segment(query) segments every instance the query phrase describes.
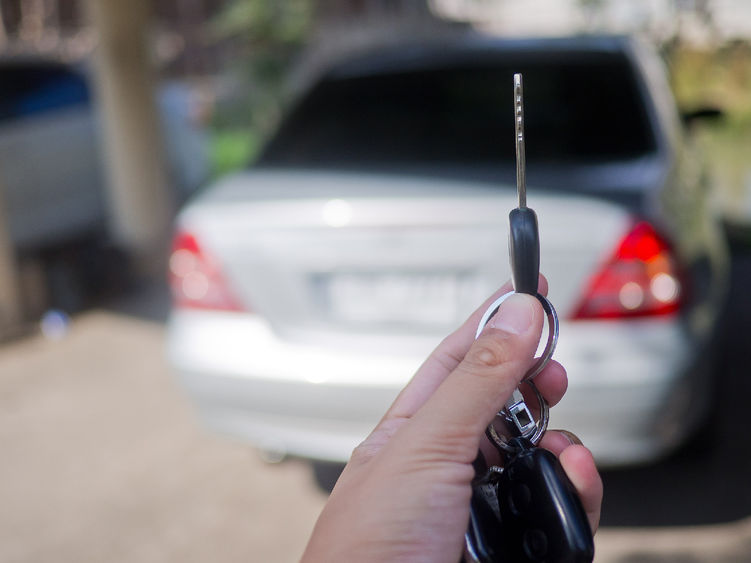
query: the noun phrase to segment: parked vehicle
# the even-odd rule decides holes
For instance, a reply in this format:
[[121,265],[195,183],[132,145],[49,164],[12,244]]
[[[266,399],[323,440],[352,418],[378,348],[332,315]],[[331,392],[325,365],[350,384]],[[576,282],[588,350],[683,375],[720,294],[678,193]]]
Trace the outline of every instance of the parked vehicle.
[[[103,167],[101,157],[98,119],[91,90],[86,73],[77,67],[39,57],[0,59],[0,184],[3,190],[4,205],[13,242],[22,251],[43,249],[103,229],[106,217]],[[187,90],[172,83],[159,89],[158,102],[163,121],[169,159],[178,195],[190,193],[208,178],[208,162],[201,131],[191,120],[185,105]]]
[[169,325],[168,358],[203,419],[212,429],[241,438],[260,448],[318,460],[343,461],[371,429],[407,380],[435,345],[510,276],[507,249],[508,211],[516,206],[512,73],[524,73],[528,201],[540,217],[541,269],[550,281],[550,297],[562,319],[557,357],[569,370],[569,392],[552,411],[552,427],[570,428],[584,440],[602,466],[642,463],[663,456],[687,438],[707,412],[711,397],[713,348],[727,288],[728,260],[726,244],[708,202],[709,187],[700,158],[688,142],[658,58],[641,43],[627,37],[583,37],[535,40],[464,37],[439,44],[406,45],[355,56],[334,65],[297,103],[252,168],[216,181],[180,213],[170,266],[174,305]]

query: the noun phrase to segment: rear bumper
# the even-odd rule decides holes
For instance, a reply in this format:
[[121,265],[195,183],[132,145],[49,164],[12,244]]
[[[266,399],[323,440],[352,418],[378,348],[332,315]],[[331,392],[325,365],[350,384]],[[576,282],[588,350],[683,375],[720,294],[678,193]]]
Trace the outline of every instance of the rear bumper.
[[[169,360],[209,428],[245,440],[262,449],[316,459],[346,462],[353,448],[370,432],[400,390],[440,339],[405,335],[385,337],[330,335],[314,345],[281,341],[266,322],[255,316],[195,311],[177,311],[170,320],[168,343]],[[580,436],[602,466],[641,463],[657,458],[677,445],[702,412],[707,398],[705,391],[708,373],[692,368],[694,346],[676,320],[630,323],[576,323],[563,325],[556,357],[569,371],[569,389],[563,401],[551,410],[551,428],[568,428]]]

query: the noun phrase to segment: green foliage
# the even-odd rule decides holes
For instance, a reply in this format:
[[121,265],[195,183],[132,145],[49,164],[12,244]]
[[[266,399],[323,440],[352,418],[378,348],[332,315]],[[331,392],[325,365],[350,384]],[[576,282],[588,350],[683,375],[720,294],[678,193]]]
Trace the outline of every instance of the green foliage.
[[725,115],[724,126],[746,132],[751,124],[751,45],[746,42],[734,42],[717,49],[701,49],[684,46],[670,52],[668,59],[673,89],[679,106],[684,109],[693,109],[704,106],[711,106],[721,108]]
[[726,217],[735,222],[751,223],[751,217],[746,216],[751,186],[751,161],[748,156],[751,152],[751,44],[738,40],[716,49],[705,49],[681,45],[669,51],[667,60],[673,88],[679,107],[685,110],[692,110],[704,107],[716,107],[724,113],[722,119],[694,128],[694,137],[708,156],[715,182],[718,188],[717,201]]
[[215,129],[210,136],[210,156],[212,163],[212,174],[217,177],[244,166],[251,160],[258,150],[259,138],[249,129],[237,129],[228,128],[224,129]]
[[232,82],[237,85],[235,94],[216,109],[213,126],[215,169],[220,173],[243,164],[253,157],[264,139],[277,125],[286,100],[285,80],[291,65],[304,46],[312,16],[312,0],[231,0],[210,23],[209,34],[214,41],[228,44],[236,55],[234,66],[226,71],[233,76]]
[[241,36],[252,44],[274,48],[284,45],[299,45],[306,34],[310,18],[311,8],[309,0],[286,0],[280,1],[258,0],[234,0],[225,7],[212,23],[212,33],[216,38],[223,39]]

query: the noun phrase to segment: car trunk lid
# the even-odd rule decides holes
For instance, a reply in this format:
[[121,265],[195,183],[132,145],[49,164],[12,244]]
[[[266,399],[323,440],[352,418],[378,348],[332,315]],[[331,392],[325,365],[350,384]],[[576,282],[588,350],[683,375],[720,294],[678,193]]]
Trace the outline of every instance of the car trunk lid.
[[[419,332],[440,334],[457,325],[491,293],[510,278],[507,244],[509,211],[516,206],[515,186],[383,175],[299,172],[248,172],[228,178],[182,213],[179,228],[190,231],[220,266],[228,286],[244,307],[266,317],[278,332],[291,339],[328,331],[356,334]],[[627,213],[615,205],[584,196],[549,192],[530,186],[528,204],[538,213],[541,242],[541,269],[551,282],[550,297],[562,316],[571,313],[589,276],[612,249],[631,221]]]

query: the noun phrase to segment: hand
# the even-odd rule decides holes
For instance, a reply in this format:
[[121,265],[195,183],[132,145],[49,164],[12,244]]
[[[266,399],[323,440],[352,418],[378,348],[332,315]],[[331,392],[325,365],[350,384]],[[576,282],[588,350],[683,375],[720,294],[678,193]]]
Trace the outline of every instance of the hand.
[[[436,348],[406,386],[369,437],[355,449],[320,516],[302,559],[304,563],[342,561],[375,562],[458,562],[463,552],[463,540],[468,522],[474,459],[484,439],[484,430],[516,388],[531,364],[543,327],[543,311],[535,297],[517,293],[506,300],[475,342],[475,330],[487,305],[511,288],[507,284]],[[594,532],[598,525],[603,486],[590,453],[566,432],[548,431],[540,444],[554,452],[578,491]],[[554,405],[563,397],[567,384],[566,372],[561,365],[552,360],[534,381],[548,403]],[[541,277],[539,290],[547,292],[547,282]]]

